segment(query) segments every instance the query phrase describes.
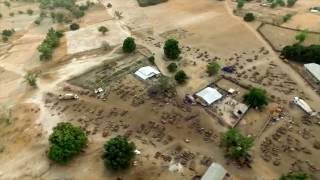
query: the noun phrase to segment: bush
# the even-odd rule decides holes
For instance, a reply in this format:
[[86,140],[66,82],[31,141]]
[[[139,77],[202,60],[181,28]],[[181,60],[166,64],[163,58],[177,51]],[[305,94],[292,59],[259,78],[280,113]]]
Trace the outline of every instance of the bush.
[[12,17],[16,14],[14,12],[10,12],[9,15],[10,16]]
[[15,31],[13,30],[15,29],[10,30],[6,29],[2,31],[2,36],[4,36],[8,37],[12,36]]
[[306,173],[302,172],[291,172],[286,175],[280,176],[282,177],[278,180],[311,180],[310,176]]
[[105,33],[109,31],[107,27],[103,26],[100,26],[98,29],[98,31],[102,33],[104,36],[105,34]]
[[72,23],[70,26],[70,30],[74,31],[79,29],[80,28],[79,24],[76,23]]
[[265,90],[258,88],[252,88],[249,93],[245,94],[244,97],[244,101],[246,104],[255,108],[262,108],[263,106],[268,104],[268,100],[267,95]]
[[26,82],[31,86],[34,87],[38,86],[37,85],[37,75],[35,74],[27,74],[25,77]]
[[285,22],[289,21],[292,17],[292,15],[290,14],[285,14],[287,15],[283,16],[283,22]]
[[38,48],[38,50],[40,54],[40,60],[46,60],[51,59],[53,53],[53,49],[59,46],[59,43],[60,39],[63,35],[63,33],[59,31],[55,31],[52,27],[48,32],[45,39]]
[[75,155],[79,154],[86,145],[88,140],[86,135],[83,130],[79,127],[75,127],[70,123],[66,122],[62,122],[57,125],[57,126],[53,128],[53,133],[50,135],[49,140],[50,145],[48,153],[48,158],[60,164],[65,164],[71,160]]
[[110,169],[115,170],[125,169],[129,167],[132,161],[135,156],[135,146],[133,142],[129,143],[127,139],[123,137],[118,136],[118,137],[113,138],[106,142],[104,146],[104,152],[103,157],[105,166]]
[[210,76],[214,75],[218,73],[221,67],[220,66],[218,63],[209,63],[207,66],[207,72],[209,75]]
[[148,58],[149,64],[150,62],[153,66],[155,63],[155,57],[153,55],[149,57]]
[[250,22],[251,22],[255,20],[255,17],[253,13],[246,13],[243,19],[245,20],[243,21]]
[[32,15],[34,12],[33,10],[29,9],[28,8],[27,13],[28,15]]
[[0,12],[0,18],[4,17],[3,16]]
[[245,3],[245,0],[237,0],[237,7],[238,9],[242,9]]
[[295,39],[299,42],[297,43],[301,43],[304,42],[308,35],[308,30],[303,30],[303,31],[298,33],[295,37]]
[[176,71],[178,67],[176,63],[170,63],[167,67],[168,71],[172,73],[175,72],[176,72]]
[[299,62],[306,63],[316,63],[320,64],[320,45],[317,45],[303,46],[299,44],[295,44],[291,46],[287,46],[282,49],[281,55],[285,57],[287,59]]
[[165,43],[164,50],[165,56],[170,59],[174,60],[179,58],[181,51],[179,47],[179,42],[177,40],[173,39],[168,39]]
[[287,0],[287,6],[289,7],[293,7],[297,1],[298,0]]
[[176,93],[175,84],[171,78],[165,76],[161,76],[159,79],[159,81],[148,89],[148,95],[151,97],[158,97],[162,98],[163,96],[168,97],[173,97]]
[[185,83],[188,78],[186,74],[183,70],[178,71],[175,75],[175,80],[176,80],[178,84],[182,84]]
[[226,157],[238,160],[245,157],[248,153],[253,144],[253,139],[248,137],[243,136],[238,130],[234,129],[229,129],[222,137],[221,143],[224,148],[225,146],[226,152]]
[[2,36],[2,41],[4,42],[6,42],[10,39],[6,36]]
[[122,50],[123,48],[123,52],[128,53],[132,53],[134,50],[135,52],[136,46],[134,38],[130,37],[129,37],[125,39],[123,43]]

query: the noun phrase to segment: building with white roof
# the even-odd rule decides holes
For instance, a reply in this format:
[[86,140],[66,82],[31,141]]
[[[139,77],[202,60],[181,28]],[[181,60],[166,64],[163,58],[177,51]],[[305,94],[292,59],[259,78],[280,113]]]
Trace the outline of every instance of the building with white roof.
[[216,163],[212,163],[203,176],[202,176],[201,180],[227,180],[231,179],[230,173],[229,175],[227,171],[222,165]]
[[217,89],[210,87],[208,87],[204,89],[197,93],[196,94],[197,100],[199,100],[202,105],[206,106],[210,105],[216,101],[222,98],[224,96],[218,92]]
[[305,64],[304,66],[307,71],[313,76],[318,83],[320,83],[320,65],[315,63],[308,63],[310,64]]
[[149,66],[144,66],[146,67],[141,67],[140,69],[135,72],[135,75],[142,79],[142,80],[146,80],[150,78],[160,74],[160,73],[156,68]]

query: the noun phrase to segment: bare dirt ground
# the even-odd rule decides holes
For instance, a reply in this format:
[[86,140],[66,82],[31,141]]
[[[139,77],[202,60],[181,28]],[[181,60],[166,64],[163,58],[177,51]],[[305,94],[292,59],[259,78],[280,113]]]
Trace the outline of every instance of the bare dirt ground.
[[[0,103],[2,107],[0,115],[5,114],[0,123],[0,162],[0,179],[115,179],[119,176],[123,179],[153,179],[157,180],[178,179],[190,179],[194,176],[203,174],[212,161],[220,163],[232,174],[239,179],[249,180],[259,179],[272,180],[291,170],[303,170],[314,175],[315,179],[320,177],[319,124],[319,119],[306,117],[303,111],[289,103],[293,96],[299,96],[306,100],[315,111],[320,111],[320,97],[295,70],[279,59],[277,54],[255,29],[257,24],[247,24],[231,13],[235,5],[232,1],[186,0],[170,0],[166,3],[143,8],[138,6],[137,0],[110,0],[101,2],[105,6],[110,2],[114,6],[104,9],[99,5],[88,11],[85,17],[75,21],[80,24],[80,30],[68,33],[61,41],[61,46],[55,50],[54,59],[49,62],[40,62],[36,48],[43,39],[49,27],[54,26],[67,29],[67,25],[54,25],[48,19],[40,26],[11,23],[15,28],[25,27],[7,43],[0,42]],[[223,151],[219,146],[221,133],[228,129],[217,122],[217,118],[209,114],[201,106],[187,106],[182,103],[182,97],[187,93],[193,93],[216,81],[218,86],[226,90],[232,88],[240,92],[234,97],[238,101],[242,101],[242,97],[250,87],[257,86],[266,89],[270,96],[271,104],[260,112],[251,108],[237,128],[242,132],[255,138],[255,143],[251,153],[254,158],[251,168],[241,168],[225,159]],[[87,76],[83,74],[91,69],[101,74],[101,66],[117,61],[119,65],[126,65],[154,53],[156,64],[163,74],[172,76],[165,68],[170,62],[163,60],[163,41],[171,36],[179,40],[183,52],[178,68],[185,70],[189,77],[187,84],[178,87],[178,97],[159,100],[150,98],[147,94],[148,84],[139,80],[129,72],[125,73],[106,84],[104,98],[97,97],[91,86],[80,86],[70,79],[86,76],[87,80],[78,80],[79,84],[96,81],[98,75]],[[84,128],[89,136],[89,144],[85,151],[66,166],[60,166],[49,161],[46,156],[48,145],[47,139],[54,126],[60,121],[69,121]],[[105,141],[117,135],[124,135],[134,142],[142,153],[136,157],[137,165],[124,172],[117,173],[106,170],[101,159],[102,147]],[[208,62],[218,62],[222,67],[233,65],[237,71],[232,74],[222,73],[210,78],[205,71]],[[122,39],[131,34],[139,45],[137,54],[129,56],[121,52]],[[40,72],[37,89],[29,88],[24,81],[24,76],[28,71]],[[75,92],[81,97],[79,101],[59,101],[56,96],[67,92]],[[0,29],[14,18],[26,18],[27,14],[9,17],[7,8],[0,22]],[[312,27],[315,16],[304,24],[297,16],[288,26]],[[112,47],[108,52],[97,49],[103,39],[113,41]],[[283,110],[277,119],[268,123],[273,108],[279,105]],[[300,0],[294,11],[300,14],[312,4]],[[96,29],[101,24],[106,24],[111,31],[109,35],[103,36]],[[35,4],[22,5],[16,1],[9,11],[16,11],[21,7],[36,7]],[[173,162],[182,164],[182,172],[173,172],[169,170]],[[115,11],[123,12],[123,18],[119,19],[113,17]],[[88,36],[81,33],[88,30]],[[70,55],[71,51],[76,54]]]

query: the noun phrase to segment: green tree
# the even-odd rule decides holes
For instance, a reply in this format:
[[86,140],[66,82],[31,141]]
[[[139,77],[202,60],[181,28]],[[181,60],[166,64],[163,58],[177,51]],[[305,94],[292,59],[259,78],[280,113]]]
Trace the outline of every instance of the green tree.
[[281,176],[279,180],[311,180],[310,176],[306,173],[302,172],[291,172],[286,175]]
[[119,136],[114,138],[113,138],[106,142],[104,146],[103,160],[106,167],[112,169],[112,170],[116,170],[125,169],[129,167],[132,161],[135,156],[135,148],[136,150],[134,143],[129,143],[127,139],[123,137]]
[[244,101],[246,104],[255,108],[262,108],[263,106],[268,104],[268,100],[267,95],[265,90],[258,88],[252,88],[249,93],[245,94],[244,97]]
[[180,47],[179,46],[179,42],[177,40],[173,39],[169,39],[165,42],[164,49],[164,53],[166,57],[173,60],[178,59],[181,53]]
[[88,140],[86,135],[84,131],[79,127],[75,127],[70,123],[66,122],[62,122],[57,124],[57,126],[53,128],[53,133],[50,135],[49,140],[50,145],[48,153],[48,158],[60,164],[65,164],[71,160],[75,155],[79,154],[86,145]]
[[135,52],[136,46],[134,38],[130,37],[129,37],[125,39],[123,43],[122,50],[123,48],[123,52],[128,53],[132,53],[134,50]]
[[237,160],[245,157],[248,153],[248,152],[253,145],[253,138],[243,136],[238,130],[234,129],[230,129],[225,133],[224,133],[222,137],[221,144],[226,150],[226,157]]
[[28,15],[32,15],[34,12],[32,9],[28,9],[27,12]]
[[215,62],[211,63],[210,62],[207,66],[207,72],[209,75],[210,76],[214,75],[218,73],[220,69],[221,68],[219,64]]
[[153,66],[155,63],[155,58],[153,54],[152,56],[148,57],[149,64],[150,62]]
[[175,75],[175,80],[176,80],[178,84],[182,84],[185,83],[188,78],[186,74],[183,70],[178,71]]
[[176,63],[170,63],[167,67],[168,71],[172,73],[175,72],[176,72],[176,71],[178,67]]
[[282,50],[281,55],[285,57],[286,59],[293,60],[298,62],[307,63],[316,63],[320,64],[320,45],[317,45],[303,46],[300,44],[295,44],[293,45],[284,47]]
[[298,0],[287,0],[287,6],[289,7],[293,7],[297,1]]
[[251,22],[255,20],[255,17],[253,13],[246,13],[244,17],[243,16],[244,21],[249,22]]
[[308,35],[308,30],[306,29],[296,35],[295,38],[298,42],[299,43],[300,43],[304,42]]
[[238,9],[242,9],[243,8],[245,4],[245,0],[237,0],[237,7]]
[[98,31],[102,33],[103,35],[107,34],[105,33],[109,31],[107,27],[104,26],[100,26],[98,29]]
[[25,76],[25,80],[30,86],[35,87],[37,86],[37,75],[35,74],[29,73]]
[[79,29],[80,28],[79,24],[76,23],[72,23],[70,26],[70,30],[74,31]]

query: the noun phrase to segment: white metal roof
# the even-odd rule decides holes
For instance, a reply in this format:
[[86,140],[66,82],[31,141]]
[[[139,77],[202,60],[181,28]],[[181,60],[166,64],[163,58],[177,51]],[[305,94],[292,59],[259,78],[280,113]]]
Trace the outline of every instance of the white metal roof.
[[196,94],[196,96],[200,97],[209,105],[218,100],[222,98],[222,96],[216,89],[209,87],[206,88]]
[[135,76],[136,75],[142,79],[145,80],[161,73],[156,69],[150,66],[146,66],[139,69],[139,70],[135,72]]
[[202,177],[201,180],[223,180],[227,173],[227,172],[224,168],[224,167],[219,164],[215,163],[212,163],[211,166],[210,166]]
[[308,63],[310,64],[305,64],[304,66],[316,79],[320,81],[320,65],[315,63]]

